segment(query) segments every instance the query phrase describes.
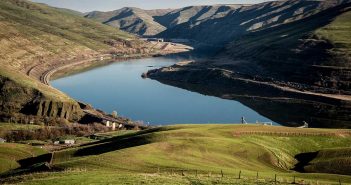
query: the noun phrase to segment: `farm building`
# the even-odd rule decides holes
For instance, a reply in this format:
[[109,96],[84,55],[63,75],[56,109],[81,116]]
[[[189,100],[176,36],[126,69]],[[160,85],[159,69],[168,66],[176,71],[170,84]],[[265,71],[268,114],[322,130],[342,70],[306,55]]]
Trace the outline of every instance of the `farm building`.
[[68,144],[71,145],[75,144],[75,140],[64,140],[64,144]]

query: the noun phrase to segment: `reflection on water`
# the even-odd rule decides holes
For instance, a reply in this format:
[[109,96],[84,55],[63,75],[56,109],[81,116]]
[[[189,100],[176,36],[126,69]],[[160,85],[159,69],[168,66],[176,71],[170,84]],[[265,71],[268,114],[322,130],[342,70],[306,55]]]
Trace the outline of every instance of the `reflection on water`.
[[257,120],[263,122],[271,122],[271,120],[266,118],[250,108],[237,101],[223,99],[211,96],[204,95],[179,88],[163,84],[157,81],[149,79],[142,79],[141,74],[146,71],[155,68],[159,68],[163,66],[169,66],[182,60],[178,58],[168,58],[162,57],[155,58],[132,60],[124,62],[119,62],[74,75],[52,81],[52,85],[78,100],[92,104],[93,106],[106,112],[118,111],[119,115],[128,117],[134,120],[141,120],[155,124],[199,123],[239,123],[243,115],[247,122],[256,122]]
[[[221,87],[210,87],[203,85],[199,85],[170,82],[163,81],[163,83],[170,84],[182,88],[208,95],[221,97],[231,99],[239,102],[249,107],[265,117],[279,124],[287,126],[301,126],[303,121],[308,122],[310,127],[319,128],[351,128],[351,106],[347,104],[315,101],[299,98],[273,97],[269,97],[269,93],[256,90],[254,92],[249,90],[251,88],[243,87],[232,87],[231,90],[227,88],[222,90]],[[260,98],[259,91],[263,94]]]
[[[76,99],[90,103],[99,109],[109,112],[117,110],[120,115],[128,117],[134,120],[141,120],[155,124],[200,123],[239,123],[243,115],[248,122],[256,122],[256,120],[263,122],[272,122],[288,126],[301,126],[303,121],[308,122],[311,127],[340,128],[351,128],[351,106],[344,105],[333,102],[322,102],[307,100],[297,97],[290,99],[275,96],[271,89],[258,89],[243,85],[233,85],[229,88],[190,84],[169,82],[160,82],[153,80],[141,78],[141,74],[148,70],[165,66],[169,66],[183,59],[178,58],[168,58],[162,57],[158,58],[141,59],[115,63],[78,74],[52,81],[52,85]],[[270,98],[257,98],[259,97],[272,97]],[[227,99],[218,98],[216,97],[222,97]]]

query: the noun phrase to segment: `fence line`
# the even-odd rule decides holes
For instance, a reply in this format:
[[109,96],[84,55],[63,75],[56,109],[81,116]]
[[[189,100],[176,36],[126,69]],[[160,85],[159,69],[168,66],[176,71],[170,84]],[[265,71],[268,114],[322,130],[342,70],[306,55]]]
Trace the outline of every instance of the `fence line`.
[[[230,173],[226,174],[224,170],[221,170],[216,173],[211,172],[213,171],[208,172],[196,170],[191,170],[177,169],[179,168],[173,169],[166,169],[162,172],[160,168],[157,168],[156,174],[161,174],[165,173],[173,176],[190,177],[198,178],[197,179],[203,177],[212,178],[217,178],[221,179],[225,178],[229,179],[242,181],[246,182],[259,184],[262,183],[267,184],[265,183],[280,184],[312,184],[321,185],[321,183],[316,179],[311,179],[299,177],[298,179],[295,175],[293,176],[279,176],[278,174],[274,174],[271,178],[266,175],[262,175],[260,176],[259,172],[256,172],[256,176],[251,174],[252,173],[246,174],[242,170],[238,170],[237,175],[233,174],[235,173]],[[338,185],[342,185],[342,183],[341,179],[339,179],[332,184]],[[325,180],[328,181],[332,181],[330,180]],[[310,183],[305,183],[308,182]],[[329,182],[328,185],[330,184]]]

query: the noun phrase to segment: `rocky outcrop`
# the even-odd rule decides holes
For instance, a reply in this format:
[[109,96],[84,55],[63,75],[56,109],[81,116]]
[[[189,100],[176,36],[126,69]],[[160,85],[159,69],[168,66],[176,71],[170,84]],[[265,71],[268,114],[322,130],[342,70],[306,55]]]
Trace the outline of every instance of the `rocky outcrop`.
[[60,101],[50,98],[44,96],[39,90],[32,88],[24,86],[13,81],[8,78],[0,76],[0,108],[1,118],[4,119],[11,117],[21,116],[19,114],[41,117],[61,118],[66,119],[70,121],[77,121],[83,116],[83,112],[80,108],[79,104],[73,101]]

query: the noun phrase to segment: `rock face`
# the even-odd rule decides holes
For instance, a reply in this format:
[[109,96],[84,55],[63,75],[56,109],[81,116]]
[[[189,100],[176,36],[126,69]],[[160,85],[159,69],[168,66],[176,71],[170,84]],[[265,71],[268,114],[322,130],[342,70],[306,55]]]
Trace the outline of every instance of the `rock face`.
[[46,117],[61,118],[66,119],[70,121],[78,121],[83,114],[79,106],[79,104],[73,101],[63,101],[51,100],[43,95],[39,90],[30,87],[26,87],[13,81],[10,79],[4,77],[0,77],[0,105],[1,119],[6,119],[10,117],[18,117],[18,114],[38,116],[39,117]]

